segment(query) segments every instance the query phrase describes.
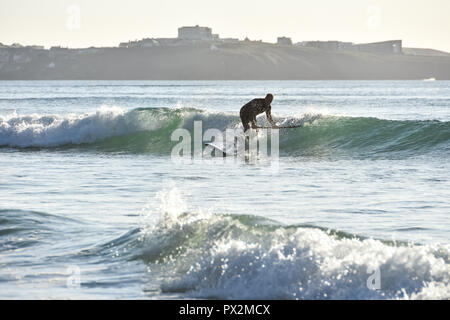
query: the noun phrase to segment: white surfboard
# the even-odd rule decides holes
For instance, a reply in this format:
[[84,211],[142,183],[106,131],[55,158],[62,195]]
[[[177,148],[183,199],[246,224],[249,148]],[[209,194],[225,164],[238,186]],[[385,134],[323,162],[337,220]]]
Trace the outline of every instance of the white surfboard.
[[[216,150],[215,156],[222,156],[224,157],[229,156],[235,155],[234,154],[233,150],[229,150],[220,145],[218,145],[214,143],[205,143],[205,146],[209,146]],[[216,152],[219,151],[219,153]]]

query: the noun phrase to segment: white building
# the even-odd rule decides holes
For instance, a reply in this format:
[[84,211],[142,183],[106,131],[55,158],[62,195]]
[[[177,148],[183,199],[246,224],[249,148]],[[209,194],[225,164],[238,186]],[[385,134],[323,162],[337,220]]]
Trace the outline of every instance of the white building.
[[277,40],[277,44],[280,45],[291,45],[293,44],[291,38],[287,37],[278,37]]
[[213,36],[212,31],[212,29],[208,27],[201,27],[197,25],[192,27],[191,26],[178,28],[178,39],[183,40],[210,40],[217,39],[218,35]]
[[127,42],[123,42],[119,44],[119,47],[122,48],[137,48],[135,47],[147,48],[157,46],[159,45],[159,42],[156,40],[152,38],[143,38],[145,39],[132,41]]

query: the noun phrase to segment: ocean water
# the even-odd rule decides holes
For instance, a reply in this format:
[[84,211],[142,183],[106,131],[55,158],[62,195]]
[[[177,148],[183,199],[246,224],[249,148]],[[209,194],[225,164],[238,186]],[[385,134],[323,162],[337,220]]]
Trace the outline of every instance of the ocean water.
[[[450,299],[450,82],[441,81],[35,81],[1,81],[0,91],[0,299],[210,299]],[[276,169],[264,158],[253,162],[204,156],[185,163],[173,161],[171,133],[179,127],[193,133],[194,121],[202,121],[203,129],[240,129],[239,110],[244,103],[273,92],[272,114],[279,125],[299,125],[294,129],[284,129],[279,132],[279,157]],[[258,122],[266,125],[265,116],[260,116]]]

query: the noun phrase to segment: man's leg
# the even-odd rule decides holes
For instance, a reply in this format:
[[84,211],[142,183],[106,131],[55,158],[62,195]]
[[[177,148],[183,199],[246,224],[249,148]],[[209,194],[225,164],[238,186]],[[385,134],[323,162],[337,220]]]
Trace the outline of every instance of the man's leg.
[[244,133],[245,132],[250,128],[249,125],[249,118],[246,113],[241,110],[240,115],[241,121],[243,125],[244,129]]
[[251,122],[251,126],[253,129],[257,129],[257,125],[256,118],[253,118]]
[[258,133],[258,129],[257,125],[256,116],[254,117],[253,118],[251,122],[251,126],[254,130],[255,128],[257,133]]

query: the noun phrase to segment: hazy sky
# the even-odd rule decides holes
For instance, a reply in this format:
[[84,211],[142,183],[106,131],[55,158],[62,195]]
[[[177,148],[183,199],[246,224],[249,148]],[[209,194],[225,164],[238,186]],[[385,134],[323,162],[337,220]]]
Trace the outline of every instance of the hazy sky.
[[275,43],[277,36],[290,36],[294,42],[309,40],[336,40],[356,42],[367,42],[398,39],[404,40],[404,46],[434,48],[450,52],[450,0],[274,0],[140,0],[0,0],[0,42],[7,44],[18,42],[22,44],[60,45],[72,47],[105,46],[117,46],[120,42],[148,37],[177,37],[177,27],[188,25],[196,25],[209,26],[222,37],[234,37],[242,39],[247,36],[251,39]]

